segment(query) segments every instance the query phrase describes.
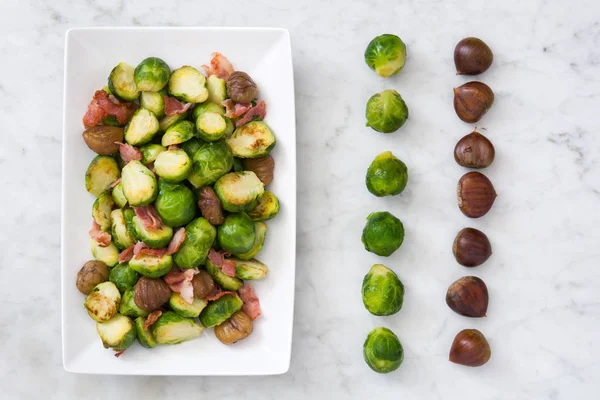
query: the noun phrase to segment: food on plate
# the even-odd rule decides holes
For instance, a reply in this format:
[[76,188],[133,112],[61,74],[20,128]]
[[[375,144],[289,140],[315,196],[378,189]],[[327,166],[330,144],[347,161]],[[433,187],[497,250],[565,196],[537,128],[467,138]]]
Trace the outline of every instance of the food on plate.
[[476,171],[472,171],[467,173],[460,178],[457,188],[457,198],[459,207],[465,216],[472,218],[478,218],[484,215],[490,210],[494,203],[497,195],[491,182],[486,176],[481,173]]
[[404,238],[404,228],[402,222],[395,216],[388,212],[373,212],[367,218],[367,222],[362,233],[362,241],[367,251],[374,253],[378,255],[388,257],[400,247]]
[[87,295],[99,284],[108,280],[109,278],[109,269],[105,263],[101,261],[92,260],[86,262],[82,267],[77,274],[76,285],[80,292]]
[[122,142],[124,137],[123,128],[119,127],[103,125],[93,126],[85,130],[82,135],[85,142],[91,150],[100,155],[109,155],[114,154],[119,151],[119,146],[118,142]]
[[121,171],[115,159],[111,156],[97,155],[91,162],[85,174],[85,185],[88,192],[97,197],[98,196],[112,187],[110,186],[117,181],[121,176]]
[[121,295],[117,287],[112,282],[106,281],[96,285],[85,299],[84,306],[91,318],[99,322],[106,322],[116,315],[121,299]]
[[169,301],[172,292],[168,284],[162,279],[154,279],[143,276],[137,282],[134,289],[134,300],[137,306],[148,311],[156,310],[164,304]]
[[132,269],[126,261],[117,265],[110,270],[109,278],[108,280],[116,285],[122,295],[127,289],[133,289],[138,281],[140,279],[141,275]]
[[236,293],[230,292],[209,303],[200,314],[200,321],[204,327],[209,328],[220,324],[229,319],[233,314],[241,309],[244,304],[241,298]]
[[485,317],[487,310],[489,297],[487,287],[484,281],[477,277],[473,276],[467,276],[459,279],[450,285],[447,291],[446,298],[446,303],[452,310],[461,315],[476,318]]
[[259,197],[256,206],[247,212],[248,216],[254,221],[264,221],[269,220],[275,217],[279,211],[280,207],[278,198],[270,191],[265,191],[263,195]]
[[364,306],[371,314],[379,316],[386,316],[395,314],[402,308],[404,295],[404,286],[394,271],[381,264],[377,264],[372,266],[369,272],[365,275],[362,285],[362,297]]
[[163,180],[167,182],[176,183],[183,181],[187,178],[192,165],[191,159],[184,150],[178,148],[176,149],[169,149],[166,151],[160,153],[157,157],[154,163],[154,172]]
[[266,156],[274,147],[276,143],[276,139],[269,126],[261,120],[257,121],[251,121],[237,128],[233,133],[226,141],[235,157],[244,158],[254,158]]
[[253,323],[251,318],[241,310],[236,312],[228,319],[214,328],[216,337],[224,344],[232,344],[247,337],[252,333],[253,327]]
[[491,65],[493,61],[493,53],[487,44],[479,38],[473,37],[468,37],[463,39],[456,45],[454,53],[454,61],[458,75],[476,75],[485,72]]
[[255,225],[248,215],[243,212],[233,213],[226,216],[224,222],[217,229],[217,236],[220,246],[225,250],[232,254],[247,253],[253,249],[256,238]]
[[245,260],[231,259],[235,265],[236,277],[243,280],[257,280],[265,278],[267,274],[268,270],[267,266],[261,262],[255,259]]
[[388,77],[399,73],[404,67],[406,59],[406,46],[402,40],[397,36],[392,34],[384,34],[374,38],[367,47],[364,54],[364,58],[367,65],[381,77]]
[[477,329],[465,329],[457,334],[452,344],[449,356],[449,360],[454,363],[472,367],[475,367],[483,365],[488,362],[491,356],[491,350],[488,342],[484,335]]
[[477,81],[473,81],[464,84],[454,89],[454,107],[457,115],[463,122],[472,123],[478,122],[491,107],[494,101],[494,94],[490,87],[483,83]]
[[407,166],[399,159],[393,155],[391,151],[387,151],[378,155],[373,161],[367,170],[366,179],[366,184],[368,191],[378,197],[388,196],[400,194],[405,188],[408,180],[408,173]]
[[202,332],[203,328],[196,319],[184,317],[172,311],[167,311],[161,315],[152,327],[152,333],[155,339],[158,344],[176,344],[199,337]]
[[197,210],[196,207],[196,199],[191,189],[184,184],[169,183],[159,178],[158,185],[159,189],[157,197],[154,205],[157,213],[164,224],[171,227],[185,226],[195,218]]
[[226,81],[227,93],[231,99],[237,103],[249,103],[258,97],[258,88],[256,84],[247,73],[240,71],[235,71],[230,74]]
[[170,75],[170,69],[166,62],[159,58],[155,57],[149,57],[140,62],[134,70],[134,78],[137,89],[142,92],[157,92],[163,89],[168,83]]
[[103,322],[97,321],[96,328],[99,335],[105,348],[110,348],[118,352],[115,354],[117,357],[133,343],[136,337],[136,328],[132,321],[129,317],[117,313],[114,317],[107,321]]
[[271,182],[273,178],[274,168],[274,159],[269,155],[261,157],[253,158],[242,159],[242,170],[253,171],[257,176],[263,183],[264,186],[266,186]]
[[491,256],[492,252],[491,244],[487,236],[482,232],[474,228],[463,228],[457,235],[453,243],[453,254],[459,264],[468,267],[475,267],[482,264]]
[[232,212],[237,212],[252,209],[256,206],[258,198],[262,196],[264,192],[264,185],[253,171],[243,171],[241,172],[231,172],[224,175],[215,182],[214,186],[214,190],[221,203],[224,210]]
[[378,373],[388,373],[394,371],[402,364],[404,356],[403,348],[397,336],[389,329],[382,327],[377,327],[368,334],[363,346],[363,357],[368,366],[374,371]]
[[408,107],[398,92],[394,90],[385,90],[374,95],[368,100],[366,108],[366,117],[367,121],[366,125],[379,132],[386,133],[391,133],[397,131],[407,121],[409,114]]
[[192,160],[192,167],[187,179],[193,187],[197,189],[214,184],[219,178],[231,170],[233,163],[233,156],[231,148],[226,142],[221,140],[214,142],[206,142],[200,141],[192,143],[187,149],[184,142],[181,147],[189,154],[193,149]]
[[454,150],[454,157],[456,162],[463,167],[478,169],[488,167],[494,161],[495,155],[495,148],[490,140],[475,130],[474,131],[460,139],[457,143]]

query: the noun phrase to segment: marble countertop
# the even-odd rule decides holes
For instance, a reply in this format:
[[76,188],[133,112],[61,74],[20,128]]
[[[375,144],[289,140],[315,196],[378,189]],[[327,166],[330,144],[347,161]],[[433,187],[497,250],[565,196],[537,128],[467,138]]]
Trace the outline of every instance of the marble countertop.
[[[288,5],[278,1],[226,1],[227,7],[195,1],[55,0],[7,0],[0,5],[0,113],[3,140],[0,149],[0,249],[0,307],[0,386],[6,399],[133,398],[298,399],[302,398],[501,399],[591,399],[600,397],[600,267],[600,211],[600,2],[588,0],[570,2],[534,1],[306,1]],[[59,258],[63,57],[65,31],[72,26],[279,26],[291,32],[296,86],[298,162],[298,232],[296,302],[292,363],[287,375],[267,377],[127,377],[66,374],[61,365]],[[452,88],[468,80],[455,75],[452,57],[455,42],[468,35],[483,37],[496,53],[493,68],[479,77],[496,91],[496,103],[480,123],[496,146],[496,161],[485,172],[500,194],[491,212],[479,220],[467,220],[456,207],[455,184],[465,171],[451,157],[455,142],[473,128],[457,119],[452,108]],[[364,310],[360,295],[361,280],[372,264],[382,262],[395,270],[406,285],[404,307],[396,316],[373,317]],[[405,244],[391,258],[383,259],[365,251],[359,239],[367,214],[388,209],[403,220],[406,230]],[[365,170],[376,154],[390,149],[408,165],[410,177],[406,191],[394,198],[375,198],[364,186]],[[399,90],[410,108],[410,119],[398,133],[384,136],[365,127],[364,106],[370,95],[387,88]],[[399,370],[386,376],[373,373],[362,361],[362,344],[368,331],[379,324],[393,329],[404,345],[405,361]],[[468,320],[451,312],[444,302],[446,288],[454,279],[473,273],[486,281],[491,295],[487,319]],[[363,49],[375,35],[388,32],[398,34],[407,43],[409,56],[403,73],[384,80],[365,67]],[[471,369],[447,362],[449,347],[456,332],[469,327],[480,329],[490,339],[492,360],[483,368]],[[487,232],[495,251],[488,263],[474,270],[458,266],[452,257],[451,246],[457,230],[469,225]]]

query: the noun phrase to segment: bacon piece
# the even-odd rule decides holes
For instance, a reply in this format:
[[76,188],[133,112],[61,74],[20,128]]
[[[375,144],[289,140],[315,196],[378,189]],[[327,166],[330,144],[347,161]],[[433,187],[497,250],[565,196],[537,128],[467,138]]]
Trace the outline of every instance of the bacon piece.
[[124,124],[127,122],[138,107],[135,103],[120,102],[115,98],[109,95],[103,90],[97,90],[88,107],[88,110],[83,118],[83,124],[86,129],[99,124],[107,116],[112,115],[116,117],[119,124]]
[[127,262],[131,260],[133,258],[135,245],[133,245],[129,247],[120,252],[119,256],[118,257],[118,262],[121,263]]
[[231,291],[223,291],[219,289],[216,289],[215,292],[209,295],[204,299],[207,301],[214,301],[220,298],[221,297],[229,294],[236,295],[236,293]]
[[181,148],[179,146],[175,145],[169,145],[167,148],[167,150],[173,150],[171,151],[178,150]]
[[133,207],[137,217],[139,218],[146,229],[151,230],[155,230],[160,229],[163,225],[162,221],[153,206],[141,206],[139,207]]
[[146,331],[150,328],[150,326],[154,324],[162,314],[162,310],[153,310],[148,316],[144,322],[143,328],[145,332]]
[[138,241],[134,246],[133,253],[134,255],[138,255],[142,249],[148,248],[148,247],[144,242],[140,241]]
[[252,103],[235,103],[232,99],[228,99],[221,102],[222,105],[226,107],[226,116],[230,118],[236,118],[242,115],[252,108]]
[[139,241],[135,245],[133,249],[133,258],[137,259],[144,255],[147,255],[161,258],[160,257],[164,256],[167,252],[167,248],[155,249],[149,248],[144,242]]
[[184,242],[186,237],[185,228],[181,227],[176,231],[167,247],[167,255],[171,255],[177,252],[179,249],[182,243]]
[[158,176],[155,171],[154,166],[154,162],[150,163],[145,166],[153,173],[158,177]]
[[235,263],[231,260],[226,260],[224,257],[225,252],[218,252],[211,248],[208,255],[209,260],[219,268],[225,274],[229,276],[235,276],[236,272],[236,268]]
[[254,320],[261,315],[260,303],[258,297],[254,293],[253,288],[250,284],[246,284],[238,290],[238,294],[244,303],[242,310],[253,320]]
[[118,358],[126,351],[126,349],[124,350],[115,350],[115,352],[114,356]]
[[121,182],[121,178],[118,178],[117,180],[112,183],[109,187],[109,188],[113,189],[115,187]]
[[110,245],[112,237],[109,233],[101,230],[100,227],[95,220],[93,220],[92,227],[89,231],[89,236],[93,239],[98,243],[100,247],[106,247]]
[[179,293],[182,299],[188,304],[192,304],[194,299],[192,280],[194,276],[200,272],[196,269],[187,269],[183,271],[184,272],[173,269],[163,277],[164,281],[168,284],[172,291]]
[[119,145],[119,153],[123,162],[127,163],[133,160],[138,160],[138,161],[142,160],[142,152],[137,148],[128,144],[120,142],[114,142]]
[[165,106],[165,115],[169,116],[181,114],[187,111],[192,105],[192,103],[184,103],[172,97],[165,95],[163,95]]
[[222,79],[227,79],[230,74],[234,72],[234,68],[230,62],[225,56],[218,52],[214,52],[210,54],[214,57],[210,60],[210,66],[202,65],[208,77],[214,75]]
[[243,125],[257,118],[260,120],[263,120],[266,114],[266,103],[262,100],[257,103],[257,105],[251,108],[236,121],[236,127]]

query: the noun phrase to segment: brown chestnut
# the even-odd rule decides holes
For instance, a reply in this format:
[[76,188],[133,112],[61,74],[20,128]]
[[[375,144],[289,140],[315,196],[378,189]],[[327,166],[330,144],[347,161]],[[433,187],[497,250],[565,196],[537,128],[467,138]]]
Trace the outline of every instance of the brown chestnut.
[[171,290],[167,283],[162,279],[153,279],[143,276],[142,276],[135,285],[134,294],[134,303],[143,310],[152,311],[160,307],[170,300]]
[[459,42],[455,47],[454,56],[454,61],[458,75],[476,75],[485,72],[491,65],[493,61],[493,53],[487,44],[479,38],[473,37],[467,37]]
[[208,222],[215,226],[223,224],[224,218],[222,207],[219,199],[213,189],[209,186],[206,186],[199,190],[198,194],[199,198],[198,202],[198,206],[200,209],[203,217],[208,220]]
[[482,264],[491,256],[492,252],[491,244],[487,236],[482,232],[473,228],[464,228],[457,234],[452,247],[453,253],[458,263],[466,267],[475,267]]
[[247,73],[240,71],[234,71],[229,77],[226,82],[227,92],[230,98],[237,103],[249,103],[253,100],[258,97],[258,89],[256,84]]
[[92,260],[85,263],[77,274],[76,285],[79,291],[84,294],[89,294],[95,286],[109,279],[109,269],[103,261]]
[[465,329],[457,334],[452,344],[449,356],[449,361],[458,364],[474,367],[483,365],[488,362],[491,356],[491,350],[488,342],[483,334],[479,331],[475,329]]
[[262,157],[254,158],[243,159],[242,164],[245,170],[255,172],[255,173],[265,186],[266,186],[272,181],[273,177],[274,166],[275,166],[273,158],[269,155],[267,155]]
[[91,127],[85,130],[82,135],[84,141],[90,149],[100,155],[110,155],[119,151],[119,145],[115,142],[123,142],[124,134],[124,128],[105,125],[100,125]]
[[452,310],[461,315],[476,318],[485,317],[487,312],[489,296],[486,284],[480,278],[473,276],[467,276],[459,279],[450,285],[447,291],[446,298],[446,303]]
[[473,171],[467,173],[460,178],[457,188],[457,196],[459,208],[465,216],[472,218],[478,218],[486,214],[491,208],[497,196],[494,188],[490,180],[480,172]]
[[465,122],[474,123],[480,120],[493,104],[494,100],[494,94],[490,88],[484,83],[476,81],[471,81],[454,89],[454,108],[459,118]]
[[205,270],[200,270],[199,273],[194,276],[191,283],[193,287],[194,297],[197,298],[202,299],[212,293],[215,287],[213,279]]
[[251,318],[243,311],[236,311],[230,318],[214,328],[215,335],[223,344],[232,344],[249,336],[253,330],[253,323]]
[[457,143],[454,150],[454,157],[456,162],[463,167],[472,168],[485,168],[493,163],[495,156],[495,149],[490,140],[475,130],[469,134],[460,139]]

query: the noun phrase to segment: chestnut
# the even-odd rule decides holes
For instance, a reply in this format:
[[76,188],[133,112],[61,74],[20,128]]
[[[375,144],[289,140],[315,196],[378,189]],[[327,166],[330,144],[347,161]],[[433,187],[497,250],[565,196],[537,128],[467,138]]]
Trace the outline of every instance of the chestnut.
[[452,250],[457,262],[466,267],[475,267],[482,264],[491,256],[492,252],[491,244],[487,236],[482,232],[474,228],[467,227],[461,230],[457,235],[453,243]]
[[467,276],[457,280],[449,286],[446,296],[446,303],[452,310],[461,315],[476,318],[485,317],[487,312],[489,297],[487,287],[484,281],[477,277],[473,276]]
[[452,344],[449,356],[449,361],[458,364],[474,367],[480,366],[486,364],[489,360],[491,356],[491,350],[488,342],[484,335],[479,330],[473,329],[465,329],[457,334]]
[[493,53],[486,43],[480,39],[475,37],[468,37],[463,39],[456,45],[454,53],[454,61],[458,75],[476,75],[485,72],[491,65],[493,61]]
[[491,208],[497,196],[494,188],[491,182],[486,176],[479,172],[474,171],[465,174],[460,179],[457,188],[457,196],[459,208],[467,217],[474,218],[478,218],[486,214]]
[[460,139],[457,143],[454,150],[454,157],[456,162],[463,167],[478,169],[488,167],[494,161],[495,155],[495,149],[491,141],[476,130]]
[[490,87],[483,83],[477,81],[473,81],[464,84],[454,89],[454,105],[455,111],[458,117],[465,122],[470,123],[474,123],[480,120],[483,116],[491,107],[494,101],[494,94]]

